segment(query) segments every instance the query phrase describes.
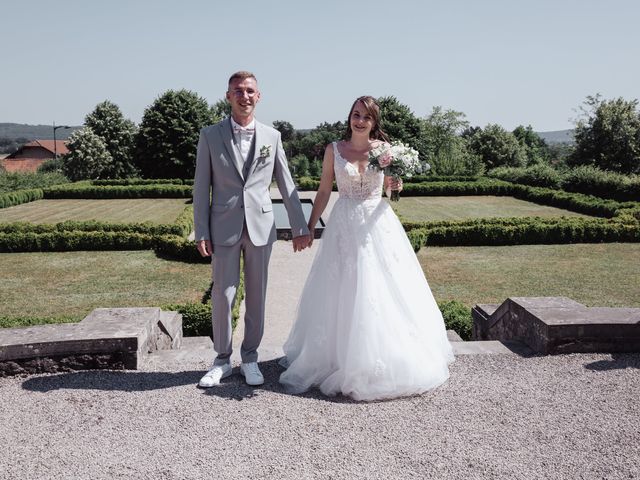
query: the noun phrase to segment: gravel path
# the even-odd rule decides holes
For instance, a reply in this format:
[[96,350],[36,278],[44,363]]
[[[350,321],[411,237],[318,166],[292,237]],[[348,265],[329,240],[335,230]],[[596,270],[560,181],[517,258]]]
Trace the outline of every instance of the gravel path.
[[307,478],[356,479],[436,478],[441,479],[582,479],[640,479],[640,354],[578,355],[521,358],[515,355],[461,355],[452,366],[450,382],[424,396],[374,403],[357,403],[344,398],[329,399],[315,392],[300,396],[287,396],[276,381],[281,370],[273,360],[262,365],[268,383],[256,389],[244,385],[236,374],[218,388],[203,391],[194,387],[207,365],[163,365],[163,371],[87,372],[0,379],[0,445],[0,479],[110,479],[114,478],[157,479],[226,478],[289,479]]

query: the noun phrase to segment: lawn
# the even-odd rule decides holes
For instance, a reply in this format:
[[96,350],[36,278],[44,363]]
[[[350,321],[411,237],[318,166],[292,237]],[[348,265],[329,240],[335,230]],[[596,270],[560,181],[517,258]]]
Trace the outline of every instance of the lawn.
[[83,221],[92,220],[121,223],[134,223],[147,221],[158,224],[173,223],[186,206],[187,201],[183,199],[108,199],[110,200],[64,199],[62,200],[41,200],[6,208],[0,210],[0,222],[14,222],[19,221],[51,224],[69,220]]
[[640,307],[640,244],[622,243],[601,244],[531,245],[492,247],[427,247],[418,251],[418,257],[434,294],[437,300],[458,300],[469,306],[479,303],[500,303],[510,296],[567,296],[588,306]]
[[0,290],[0,316],[73,316],[80,320],[93,309],[99,307],[131,307],[160,306],[166,303],[184,303],[190,301],[200,301],[210,282],[210,266],[206,264],[192,264],[159,259],[150,251],[120,251],[43,253],[10,253],[0,254],[0,268],[3,284]]
[[446,196],[401,197],[400,201],[392,203],[394,210],[402,220],[411,221],[462,220],[464,219],[496,217],[514,217],[535,216],[548,217],[571,216],[586,216],[581,214],[553,207],[540,205],[511,197],[495,196],[460,196],[456,197]]

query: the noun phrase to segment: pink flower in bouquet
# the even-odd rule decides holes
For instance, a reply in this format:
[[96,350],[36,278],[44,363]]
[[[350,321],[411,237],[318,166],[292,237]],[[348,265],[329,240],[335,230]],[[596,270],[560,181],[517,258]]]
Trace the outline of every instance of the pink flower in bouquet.
[[384,168],[388,167],[391,163],[393,158],[390,151],[386,151],[379,159],[379,166],[380,168]]

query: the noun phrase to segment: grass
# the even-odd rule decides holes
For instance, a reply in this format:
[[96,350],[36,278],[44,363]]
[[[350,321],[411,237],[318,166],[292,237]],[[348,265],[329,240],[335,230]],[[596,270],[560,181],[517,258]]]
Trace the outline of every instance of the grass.
[[153,223],[162,224],[173,223],[186,206],[187,201],[183,199],[111,199],[107,200],[65,199],[61,200],[41,200],[11,207],[0,210],[0,222],[14,222],[19,221],[51,224],[69,220],[83,221],[92,220],[121,223],[132,223],[148,221]]
[[459,300],[469,307],[479,303],[501,303],[509,296],[566,296],[588,306],[631,307],[640,307],[640,244],[622,243],[602,244],[531,245],[496,247],[427,247],[418,251],[418,258],[437,300]]
[[540,205],[511,197],[493,196],[461,196],[457,197],[441,196],[401,197],[401,201],[391,203],[395,211],[402,220],[409,221],[464,220],[462,219],[497,217],[514,217],[535,216],[548,217],[571,216],[586,216],[581,214],[553,207]]
[[0,254],[0,267],[3,283],[0,293],[0,316],[36,316],[40,317],[55,316],[67,316],[80,320],[94,308],[103,307],[134,307],[159,306],[169,303],[199,302],[210,283],[211,270],[209,264],[192,264],[159,259],[150,251],[126,251],[104,252],[20,253]]

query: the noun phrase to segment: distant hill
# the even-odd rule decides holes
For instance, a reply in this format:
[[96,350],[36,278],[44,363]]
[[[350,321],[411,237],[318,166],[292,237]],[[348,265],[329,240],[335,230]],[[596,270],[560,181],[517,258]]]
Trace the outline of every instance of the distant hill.
[[553,131],[543,132],[535,132],[549,144],[566,143],[574,143],[574,132],[573,128],[568,130]]
[[[53,140],[53,125],[33,125],[13,123],[0,123],[0,138],[11,140],[20,138],[21,139],[26,139],[29,141],[37,139],[49,140]],[[73,126],[69,129],[60,128],[56,130],[56,139],[65,140],[69,137],[72,132],[83,127],[81,126]]]

